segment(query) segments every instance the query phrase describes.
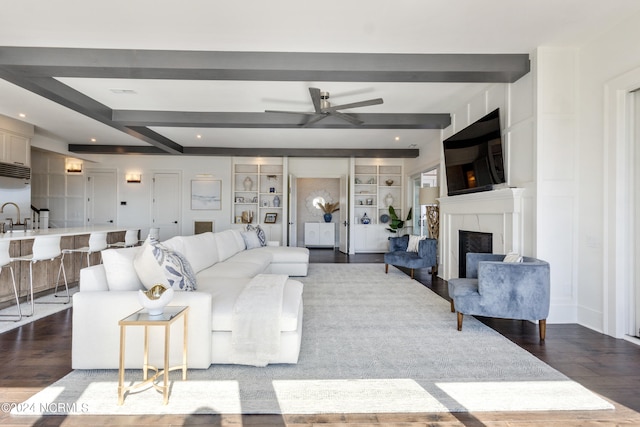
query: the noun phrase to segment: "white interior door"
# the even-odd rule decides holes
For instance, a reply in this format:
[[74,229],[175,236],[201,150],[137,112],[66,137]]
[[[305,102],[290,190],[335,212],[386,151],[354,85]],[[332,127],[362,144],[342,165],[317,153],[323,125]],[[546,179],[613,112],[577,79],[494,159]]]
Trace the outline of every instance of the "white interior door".
[[339,230],[339,251],[345,253],[349,254],[349,227],[350,225],[348,220],[349,216],[349,181],[348,176],[344,175],[340,177],[340,199]]
[[87,217],[87,225],[112,225],[116,222],[117,204],[117,175],[115,170],[88,170],[86,175],[87,197],[86,207]]
[[297,178],[293,175],[289,174],[289,186],[288,209],[288,246],[297,246],[297,211],[296,207],[297,199]]
[[153,174],[153,188],[152,195],[153,199],[152,220],[152,227],[159,228],[159,240],[163,241],[179,234],[180,230],[181,195],[180,174],[176,172],[159,172]]

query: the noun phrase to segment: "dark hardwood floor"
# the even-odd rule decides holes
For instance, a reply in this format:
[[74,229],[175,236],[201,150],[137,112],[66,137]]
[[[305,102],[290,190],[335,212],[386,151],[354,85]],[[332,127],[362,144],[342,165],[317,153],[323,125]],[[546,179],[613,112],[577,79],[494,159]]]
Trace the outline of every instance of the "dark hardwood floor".
[[[262,426],[359,426],[382,425],[407,426],[604,426],[616,425],[640,426],[640,394],[637,389],[640,382],[640,347],[628,342],[606,336],[577,325],[548,325],[545,343],[539,343],[537,327],[529,322],[489,319],[479,319],[534,355],[576,381],[614,403],[615,411],[585,411],[417,414],[367,414],[228,416],[56,416],[38,417],[10,416],[6,410],[8,404],[21,402],[71,371],[71,333],[72,311],[68,309],[56,314],[0,335],[0,401],[3,405],[0,414],[0,424],[4,426],[94,426],[128,425],[161,427],[182,425],[221,426],[231,425]],[[349,256],[327,249],[311,250],[311,263],[383,263],[381,254],[361,254]],[[447,298],[446,282],[432,276],[428,271],[417,271],[416,279],[441,296]]]

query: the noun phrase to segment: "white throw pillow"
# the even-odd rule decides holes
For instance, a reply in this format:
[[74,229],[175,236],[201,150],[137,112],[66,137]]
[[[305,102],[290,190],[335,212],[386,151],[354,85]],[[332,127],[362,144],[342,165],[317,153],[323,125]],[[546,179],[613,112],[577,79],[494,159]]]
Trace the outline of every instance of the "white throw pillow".
[[259,238],[257,233],[254,231],[242,231],[241,234],[244,240],[246,247],[247,250],[251,249],[256,248],[262,247],[262,245]]
[[426,236],[422,236],[410,235],[408,244],[406,252],[418,252],[419,246],[420,241],[426,239]]
[[523,257],[517,253],[508,253],[503,260],[503,262],[510,263],[519,263],[523,262]]
[[191,266],[184,256],[178,252],[170,250],[156,241],[145,241],[140,251],[136,256],[134,260],[134,266],[137,274],[144,286],[148,289],[159,283],[171,287],[175,290],[192,291],[196,289],[196,283],[195,274]]
[[248,225],[247,226],[247,231],[253,231],[256,233],[262,247],[267,245],[266,235],[264,230],[258,225],[254,227],[254,226],[250,224]]
[[135,257],[140,250],[140,247],[130,247],[132,248],[112,249],[107,249],[102,251],[102,258],[107,280],[108,287],[110,291],[133,291],[145,288],[137,275],[133,262]]

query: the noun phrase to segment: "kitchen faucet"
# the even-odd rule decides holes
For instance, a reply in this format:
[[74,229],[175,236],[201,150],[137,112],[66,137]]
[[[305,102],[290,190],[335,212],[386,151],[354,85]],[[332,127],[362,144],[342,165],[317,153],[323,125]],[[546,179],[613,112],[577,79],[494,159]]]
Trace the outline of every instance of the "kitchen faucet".
[[16,225],[20,226],[20,225],[24,226],[24,227],[26,231],[27,226],[28,218],[25,218],[24,224],[20,222],[20,209],[18,205],[16,203],[12,202],[5,202],[0,208],[0,213],[4,213],[3,211],[6,205],[12,205],[16,208],[17,212],[17,221],[13,222],[11,218],[10,228],[11,232],[13,230],[13,226]]

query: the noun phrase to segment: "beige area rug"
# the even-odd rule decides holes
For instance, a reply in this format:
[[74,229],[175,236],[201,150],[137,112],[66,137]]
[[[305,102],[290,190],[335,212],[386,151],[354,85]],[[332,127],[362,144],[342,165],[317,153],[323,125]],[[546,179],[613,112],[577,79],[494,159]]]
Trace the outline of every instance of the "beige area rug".
[[[14,414],[254,414],[389,413],[505,411],[591,410],[614,409],[611,404],[555,370],[472,317],[466,318],[463,332],[457,332],[455,315],[449,311],[449,303],[416,281],[394,268],[386,276],[382,264],[311,264],[308,277],[304,278],[304,321],[303,340],[299,362],[295,365],[271,365],[265,368],[225,365],[215,365],[206,370],[189,370],[187,382],[172,375],[169,403],[164,407],[161,395],[152,388],[129,394],[121,407],[117,405],[117,370],[74,371],[16,408]],[[127,381],[142,377],[140,371],[127,371]]]
[[[29,313],[31,310],[31,305],[23,302],[19,305],[23,315],[22,319],[19,321],[10,320],[17,317],[18,311],[15,305],[0,310],[0,324],[0,333],[3,333],[66,309],[72,306],[72,300],[67,304],[63,304],[66,299],[66,293],[60,290],[57,294],[65,297],[55,297],[51,294],[35,299],[36,302],[34,315],[26,318],[23,313]],[[68,289],[71,296],[78,291],[78,286]],[[25,301],[23,296],[20,301]],[[13,301],[15,302],[15,297]]]

